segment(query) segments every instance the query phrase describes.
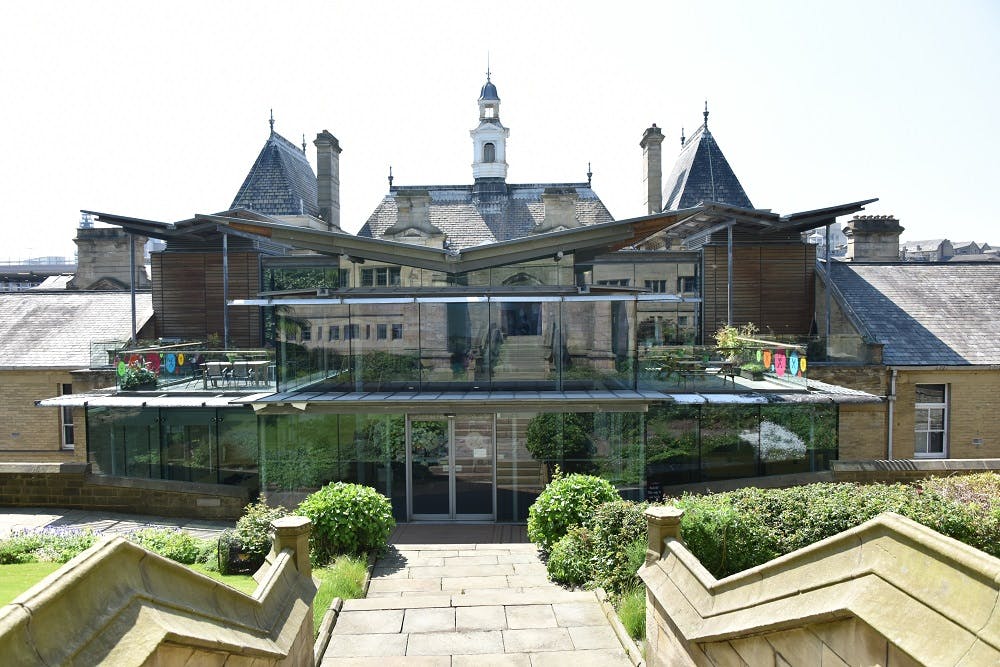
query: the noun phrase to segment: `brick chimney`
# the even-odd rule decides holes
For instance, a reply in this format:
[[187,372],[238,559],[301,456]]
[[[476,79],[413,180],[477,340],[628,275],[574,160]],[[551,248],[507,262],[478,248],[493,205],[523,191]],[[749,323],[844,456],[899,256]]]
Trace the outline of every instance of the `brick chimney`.
[[[67,285],[67,289],[84,290],[128,290],[130,285],[129,234],[122,229],[109,227],[80,227],[74,240],[77,246],[77,271]],[[136,273],[135,280],[135,289],[146,290],[150,289],[151,285],[144,268],[144,246],[148,238],[136,235],[134,261]]]
[[341,150],[338,139],[327,130],[323,130],[315,139],[314,144],[317,149],[317,182],[318,204],[320,216],[331,228],[340,229],[339,172],[339,157]]
[[899,262],[899,241],[903,228],[893,215],[856,215],[845,226],[843,231],[847,238],[847,249],[845,259],[849,261]]
[[646,202],[647,214],[659,213],[662,209],[662,161],[661,144],[663,140],[662,130],[654,124],[645,130],[640,145],[643,150],[643,178],[646,190]]

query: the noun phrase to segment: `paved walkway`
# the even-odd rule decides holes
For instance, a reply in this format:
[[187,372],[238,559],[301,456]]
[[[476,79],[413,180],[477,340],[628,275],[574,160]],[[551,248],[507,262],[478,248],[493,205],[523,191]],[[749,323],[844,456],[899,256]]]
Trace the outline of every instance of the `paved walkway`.
[[235,521],[215,521],[128,514],[87,510],[52,508],[22,508],[0,507],[0,538],[6,537],[15,530],[45,528],[89,528],[100,534],[120,534],[147,527],[172,528],[182,530],[202,539],[216,538],[222,531],[235,525]]
[[[549,582],[534,545],[526,542],[463,543],[458,540],[480,535],[504,537],[501,526],[418,526],[411,524],[396,532],[389,552],[376,563],[367,598],[345,602],[322,662],[322,667],[378,665],[480,667],[496,665],[533,666],[561,665],[614,667],[632,665],[593,591],[568,591]],[[522,527],[514,526],[506,538],[524,540]],[[412,541],[423,535],[424,543]]]

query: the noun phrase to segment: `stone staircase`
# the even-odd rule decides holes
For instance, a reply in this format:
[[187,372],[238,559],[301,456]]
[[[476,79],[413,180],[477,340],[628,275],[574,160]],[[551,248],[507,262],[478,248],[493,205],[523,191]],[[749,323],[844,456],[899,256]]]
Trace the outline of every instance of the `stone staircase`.
[[544,344],[543,336],[507,336],[500,345],[497,364],[494,368],[494,378],[502,380],[535,380],[544,378],[548,376],[550,363],[548,359],[549,351]]

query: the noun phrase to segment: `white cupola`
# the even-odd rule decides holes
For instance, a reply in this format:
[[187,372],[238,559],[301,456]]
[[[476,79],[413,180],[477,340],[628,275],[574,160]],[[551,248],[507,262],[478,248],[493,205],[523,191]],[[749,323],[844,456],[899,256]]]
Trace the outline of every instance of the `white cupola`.
[[506,141],[510,131],[500,123],[499,116],[500,99],[495,85],[491,83],[489,73],[487,73],[487,81],[483,87],[478,101],[479,109],[479,125],[469,133],[473,140],[474,153],[473,176],[476,180],[487,178],[506,179],[507,173],[506,150]]

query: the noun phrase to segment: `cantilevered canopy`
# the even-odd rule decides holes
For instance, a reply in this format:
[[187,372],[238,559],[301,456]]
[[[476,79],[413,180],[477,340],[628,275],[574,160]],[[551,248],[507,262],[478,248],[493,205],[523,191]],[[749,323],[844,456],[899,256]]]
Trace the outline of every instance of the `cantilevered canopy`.
[[744,227],[764,234],[778,232],[798,232],[832,223],[837,217],[858,211],[875,198],[841,205],[783,216],[767,210],[748,209],[712,202],[703,203],[695,207],[612,222],[559,230],[456,251],[359,236],[326,228],[322,221],[305,216],[296,216],[295,223],[243,209],[235,209],[217,214],[197,215],[193,218],[175,223],[165,223],[90,211],[99,221],[119,226],[130,232],[164,240],[187,238],[206,239],[227,234],[268,241],[273,244],[333,256],[340,255],[451,273],[459,273],[574,253],[577,263],[640,244],[651,237],[661,235],[690,243],[727,227]]

